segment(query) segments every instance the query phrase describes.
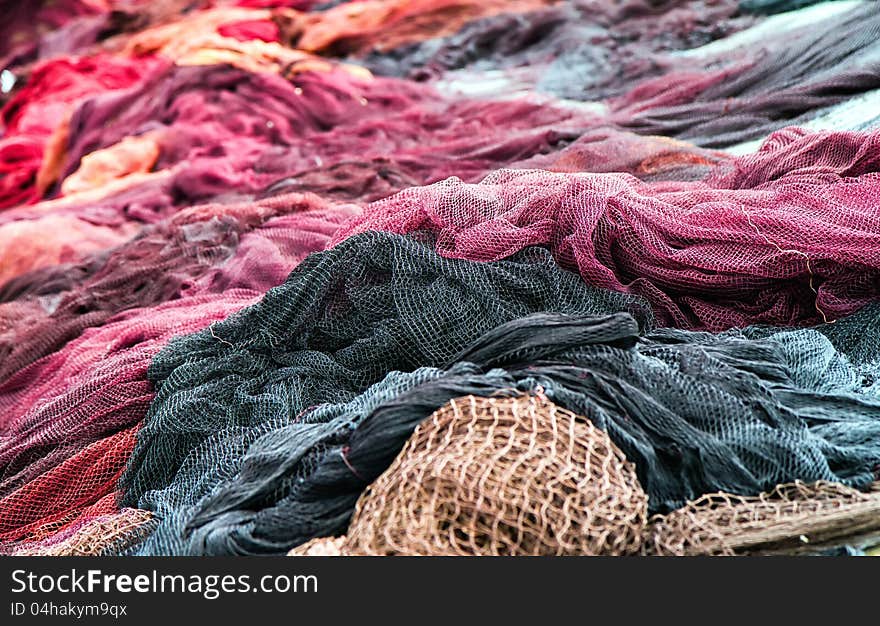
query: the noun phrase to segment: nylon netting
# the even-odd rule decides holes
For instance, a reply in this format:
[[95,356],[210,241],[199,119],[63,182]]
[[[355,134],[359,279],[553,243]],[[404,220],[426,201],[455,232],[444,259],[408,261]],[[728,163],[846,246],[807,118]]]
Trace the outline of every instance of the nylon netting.
[[[34,362],[57,351],[88,329],[100,326],[114,315],[125,310],[150,307],[177,298],[238,288],[264,291],[282,282],[291,269],[309,253],[324,248],[332,234],[353,214],[350,209],[332,207],[313,195],[290,194],[247,204],[195,206],[149,228],[123,245],[90,256],[79,263],[34,270],[0,285],[0,383]],[[0,384],[0,407],[4,405],[7,384]],[[29,314],[22,315],[21,307],[29,305]]]
[[759,45],[760,54],[749,54],[748,49],[709,58],[694,65],[688,63],[659,77],[642,82],[612,104],[614,120],[623,127],[645,134],[658,134],[687,140],[706,147],[723,147],[763,137],[782,126],[801,124],[811,119],[820,110],[848,100],[855,94],[870,92],[880,87],[880,4],[866,2],[825,19],[820,27],[809,24]]
[[118,512],[93,518],[63,531],[42,542],[31,542],[18,546],[12,553],[16,556],[113,556],[128,549],[149,534],[154,525],[152,514],[146,511],[124,508]]
[[719,164],[704,181],[648,184],[625,174],[555,174],[543,171],[500,170],[477,184],[465,184],[454,177],[430,186],[412,188],[369,206],[362,217],[334,237],[336,241],[366,229],[404,233],[427,229],[436,234],[436,250],[445,257],[485,261],[501,259],[529,245],[547,245],[561,266],[578,271],[588,284],[645,297],[650,301],[662,326],[716,330],[758,323],[800,325],[836,320],[859,309],[880,295],[880,261],[876,252],[880,237],[880,222],[873,207],[878,188],[877,133],[805,133],[791,129],[771,135],[758,153]]
[[[150,308],[127,311],[69,344],[58,352],[39,360],[12,377],[4,387],[3,433],[0,447],[0,548],[25,540],[34,540],[56,532],[77,519],[118,511],[115,494],[119,479],[135,445],[135,434],[154,395],[146,374],[149,363],[171,337],[200,329],[257,300],[258,292],[232,289],[221,296],[193,296]],[[24,380],[31,384],[16,385]]]
[[796,10],[814,4],[825,1],[826,0],[740,0],[739,8],[743,11],[761,13],[776,13]]
[[696,47],[731,34],[751,24],[755,18],[737,14],[737,0],[670,0],[660,3],[649,0],[631,0],[623,4],[602,0],[570,0],[520,14],[508,12],[471,21],[454,34],[387,50],[372,50],[363,62],[377,74],[409,77],[414,80],[448,77],[449,70],[466,70],[478,81],[488,73],[503,69],[509,81],[517,85],[524,83],[535,90],[577,100],[595,101],[624,92],[639,80],[658,75],[668,69],[671,51]]
[[639,334],[650,318],[638,299],[588,287],[575,275],[560,269],[545,249],[530,247],[503,261],[480,263],[438,257],[432,243],[375,231],[352,237],[330,250],[313,255],[258,304],[203,332],[176,340],[154,360],[149,373],[158,390],[124,480],[124,504],[151,510],[163,521],[142,547],[143,554],[281,553],[312,538],[343,532],[358,496],[388,467],[420,421],[455,396],[544,391],[548,398],[602,428],[635,465],[653,511],[669,511],[700,495],[721,490],[753,496],[782,482],[832,480],[863,488],[873,481],[880,462],[880,404],[864,377],[864,365],[854,365],[817,330],[756,330],[760,340],[738,330],[716,335],[668,329]]
[[146,373],[150,362],[172,337],[202,329],[257,300],[263,291],[279,283],[306,254],[325,245],[331,233],[351,210],[327,207],[314,196],[290,195],[245,205],[207,205],[187,210],[107,255],[97,255],[82,264],[23,276],[1,288],[10,301],[0,306],[0,317],[16,321],[3,329],[0,345],[10,351],[1,371],[10,375],[0,385],[0,428],[0,542],[5,548],[50,530],[59,531],[77,519],[98,513],[89,508],[116,488],[116,484],[134,446],[134,431],[141,423],[154,394]]
[[752,498],[722,493],[708,494],[670,513],[647,518],[644,491],[621,451],[585,418],[563,410],[541,395],[509,398],[464,397],[451,400],[421,423],[390,467],[361,495],[345,536],[317,538],[290,551],[291,556],[460,555],[609,555],[632,554],[663,555],[725,555],[825,549],[857,534],[880,530],[880,493],[863,493],[836,483],[787,483]]
[[[644,321],[650,316],[646,306],[635,298],[585,287],[577,276],[561,271],[546,251],[534,249],[494,265],[441,259],[425,245],[408,238],[381,233],[368,233],[308,258],[283,286],[269,291],[261,303],[242,314],[213,325],[205,335],[180,338],[152,363],[150,374],[159,394],[134,454],[127,480],[127,501],[138,502],[147,490],[167,487],[177,473],[182,481],[172,489],[181,497],[196,499],[204,495],[191,480],[209,484],[212,474],[232,472],[236,450],[243,452],[254,438],[295,423],[300,412],[320,403],[362,403],[355,396],[393,370],[411,371],[422,365],[442,365],[484,332],[505,321],[543,310],[600,314],[629,309]],[[343,419],[333,414],[345,407],[330,407],[306,421],[315,423],[309,437],[331,436]],[[207,456],[222,450],[223,463],[195,459],[203,447]],[[169,509],[166,520],[180,515]]]
[[373,483],[358,502],[348,533],[347,549],[370,555],[517,555],[630,554],[638,551],[647,517],[647,497],[638,484],[633,468],[603,432],[587,419],[563,410],[542,398],[524,397],[502,399],[469,397],[451,401],[420,424],[390,468]]
[[877,532],[880,528],[880,494],[862,492],[834,483],[823,482],[808,484],[797,482],[779,486],[756,497],[744,497],[721,493],[707,495],[667,515],[654,518],[646,535],[645,551],[650,554],[673,555],[729,555],[745,553],[775,553],[803,551],[811,546],[853,540],[863,533]]

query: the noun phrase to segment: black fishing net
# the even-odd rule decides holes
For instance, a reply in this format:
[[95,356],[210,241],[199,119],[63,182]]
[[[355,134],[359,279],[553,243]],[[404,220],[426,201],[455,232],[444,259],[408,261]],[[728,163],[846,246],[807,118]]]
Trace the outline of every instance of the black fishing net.
[[652,331],[647,304],[636,298],[590,288],[575,275],[559,268],[544,248],[530,247],[507,259],[486,264],[438,257],[429,241],[370,231],[350,238],[333,249],[311,256],[258,304],[205,331],[176,340],[156,357],[149,374],[158,390],[123,482],[124,503],[156,512],[162,523],[140,549],[143,554],[281,553],[312,538],[344,532],[358,496],[389,465],[419,422],[453,397],[541,390],[556,404],[585,416],[606,432],[635,465],[653,511],[665,511],[710,491],[755,494],[788,480],[833,480],[861,488],[871,482],[880,462],[880,402],[854,366],[817,330],[764,331],[757,340],[738,330],[716,335],[667,329]]
[[865,2],[831,16],[820,24],[809,24],[774,40],[756,57],[744,64],[718,69],[718,59],[710,57],[704,72],[693,75],[686,71],[670,74],[639,85],[613,105],[616,120],[623,128],[647,135],[662,135],[685,140],[704,147],[719,148],[762,137],[779,128],[806,123],[819,111],[880,87],[880,3]]

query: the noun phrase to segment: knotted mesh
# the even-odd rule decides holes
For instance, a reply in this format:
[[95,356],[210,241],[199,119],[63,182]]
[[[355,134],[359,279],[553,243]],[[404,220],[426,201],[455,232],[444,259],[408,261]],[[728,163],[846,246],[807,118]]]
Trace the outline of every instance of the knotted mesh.
[[43,358],[18,372],[3,385],[3,417],[0,441],[0,546],[48,536],[80,518],[117,511],[118,481],[135,445],[135,434],[155,394],[146,376],[150,361],[173,336],[202,328],[257,300],[258,292],[232,289],[221,296],[198,296],[181,299],[152,308],[124,312],[103,326],[85,333],[56,353]]
[[560,269],[544,249],[530,247],[503,261],[480,263],[438,257],[431,242],[371,231],[311,257],[258,304],[203,332],[176,340],[155,359],[149,372],[158,389],[123,483],[125,504],[155,511],[163,521],[142,548],[144,554],[280,553],[312,538],[344,532],[357,498],[390,464],[420,421],[455,396],[531,393],[540,387],[555,404],[587,418],[610,437],[635,465],[653,511],[669,511],[698,496],[720,490],[753,496],[782,482],[832,480],[863,488],[874,480],[880,457],[880,402],[855,366],[817,330],[776,330],[756,339],[739,330],[717,335],[669,329],[640,334],[640,325],[624,310],[638,314],[644,327],[649,317],[637,299],[588,287],[575,275]]
[[91,505],[115,490],[118,479],[132,451],[135,432],[155,394],[146,374],[151,360],[172,337],[202,329],[256,300],[262,291],[279,283],[306,254],[325,245],[331,233],[351,212],[326,206],[315,197],[294,195],[243,205],[209,205],[192,208],[153,228],[128,244],[76,266],[20,277],[0,288],[10,302],[0,305],[0,312],[19,316],[0,334],[0,346],[8,350],[0,392],[0,505],[0,542],[11,545],[26,538],[60,530],[82,515],[88,516]]
[[[169,487],[171,492],[159,496],[164,512],[168,498],[184,497],[192,503],[204,496],[197,484],[223,479],[238,466],[234,450],[241,454],[254,439],[276,432],[305,428],[302,452],[315,445],[312,455],[319,455],[321,441],[337,432],[365,400],[356,396],[394,370],[409,372],[422,365],[442,365],[482,333],[503,322],[542,310],[599,314],[629,309],[644,321],[650,318],[646,306],[635,298],[588,288],[574,275],[561,271],[546,251],[533,248],[497,265],[442,259],[418,241],[384,233],[367,233],[311,257],[281,287],[271,290],[260,304],[213,326],[204,334],[181,338],[155,360],[149,373],[159,392],[127,475],[127,501],[138,502],[148,490]],[[335,403],[300,424],[299,415],[316,404]],[[168,509],[166,520],[190,516],[192,511]],[[305,539],[311,538],[310,517],[302,516]],[[356,495],[342,510],[346,519]],[[211,459],[219,452],[225,460],[221,464]],[[231,549],[221,534],[222,551]],[[293,532],[284,542],[298,541]]]
[[453,400],[419,425],[392,466],[373,483],[358,502],[349,528],[346,550],[371,555],[523,555],[630,554],[638,552],[647,515],[647,497],[638,484],[633,468],[603,432],[586,419],[559,408],[542,397],[478,398],[472,396]]
[[368,206],[361,218],[335,236],[337,242],[358,231],[377,230],[405,233],[428,229],[436,235],[436,249],[442,256],[480,261],[499,260],[529,245],[547,245],[561,266],[578,271],[588,284],[645,297],[650,301],[662,326],[716,330],[758,323],[796,325],[834,321],[861,308],[880,296],[880,262],[875,251],[880,240],[880,224],[873,207],[878,188],[877,133],[804,133],[792,129],[771,135],[757,154],[721,163],[702,182],[645,184],[626,174],[556,174],[543,171],[500,170],[477,184],[466,184],[454,177],[433,185],[412,188]]
[[[7,329],[0,321],[0,383],[35,361],[55,352],[90,328],[101,326],[114,315],[129,309],[150,307],[178,298],[239,288],[264,291],[282,282],[291,269],[309,253],[324,248],[330,237],[352,214],[351,209],[331,207],[313,195],[290,194],[254,203],[226,205],[215,204],[192,207],[150,227],[123,245],[89,256],[82,262],[25,273],[0,286],[0,320],[12,319]],[[29,315],[21,315],[22,305],[33,304]],[[4,385],[0,384],[0,406],[3,406]]]
[[756,497],[745,497],[722,493],[707,495],[667,515],[653,519],[646,535],[645,551],[650,554],[673,555],[728,555],[746,553],[768,553],[805,551],[813,546],[850,540],[864,533],[880,531],[880,493],[867,494],[839,484],[823,482],[808,484],[798,482],[781,485]]
[[775,37],[770,32],[764,41],[752,42],[734,53],[728,50],[721,54],[682,63],[676,70],[638,84],[624,96],[611,103],[614,120],[625,128],[649,135],[657,134],[684,139],[705,147],[723,147],[762,137],[784,126],[802,124],[824,109],[880,87],[880,6],[875,1],[851,5],[817,23],[810,23]]
[[118,512],[93,518],[66,530],[42,542],[33,542],[24,544],[15,549],[13,554],[17,556],[112,556],[128,549],[149,534],[154,525],[153,517],[150,512],[135,509],[125,508]]
[[317,538],[290,551],[291,556],[435,555],[623,555],[723,555],[827,550],[849,537],[880,531],[880,493],[863,493],[836,483],[787,483],[752,498],[719,492],[699,498],[670,513],[647,519],[644,491],[621,451],[585,418],[567,412],[540,395],[505,398],[464,397],[451,400],[421,423],[393,463],[361,496],[345,536]]
[[696,47],[727,36],[751,24],[754,18],[737,14],[737,0],[666,0],[661,3],[650,0],[628,0],[625,4],[603,0],[566,0],[546,7],[521,13],[507,12],[470,21],[454,34],[387,50],[373,50],[363,61],[377,74],[409,77],[421,81],[438,77],[451,80],[471,78],[477,84],[492,81],[494,86],[508,84],[575,100],[594,101],[624,92],[636,81],[661,74],[669,69],[671,51]]

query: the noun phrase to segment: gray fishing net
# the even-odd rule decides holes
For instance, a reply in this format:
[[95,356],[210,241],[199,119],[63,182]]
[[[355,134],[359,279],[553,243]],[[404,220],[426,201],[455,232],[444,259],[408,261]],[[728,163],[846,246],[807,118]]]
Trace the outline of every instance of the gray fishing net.
[[313,538],[345,532],[358,497],[392,462],[421,420],[454,397],[543,392],[554,403],[585,418],[608,435],[634,465],[653,513],[670,511],[704,494],[720,491],[752,496],[785,482],[829,480],[864,489],[874,481],[880,462],[880,403],[864,380],[864,368],[853,365],[822,333],[812,329],[765,331],[757,340],[738,330],[717,335],[669,329],[651,331],[647,306],[639,299],[589,288],[575,275],[559,268],[544,248],[528,248],[503,261],[480,263],[438,257],[430,241],[371,231],[309,258],[258,304],[203,332],[174,340],[155,360],[149,373],[158,389],[123,482],[125,504],[157,512],[161,524],[140,549],[141,554],[278,554]]
[[451,400],[420,424],[395,461],[360,497],[346,536],[315,539],[289,552],[292,556],[423,555],[725,555],[826,550],[857,533],[880,533],[880,493],[863,493],[836,483],[788,483],[750,498],[724,493],[708,494],[670,513],[646,518],[646,495],[621,451],[586,419],[558,407],[541,395],[509,398],[464,397]]

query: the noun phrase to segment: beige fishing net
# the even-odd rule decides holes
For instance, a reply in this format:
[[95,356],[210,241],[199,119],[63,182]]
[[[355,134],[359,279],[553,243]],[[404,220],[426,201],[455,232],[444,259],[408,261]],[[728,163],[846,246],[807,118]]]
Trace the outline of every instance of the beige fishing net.
[[290,555],[309,556],[364,555],[721,555],[802,551],[840,543],[847,538],[880,534],[880,492],[865,493],[831,482],[787,484],[753,498],[720,493],[707,495],[670,514],[647,519],[647,498],[631,465],[607,436],[584,418],[556,406],[544,397],[484,398],[469,396],[453,400],[426,419],[417,429],[393,464],[360,498],[346,537],[315,539],[291,551]]
[[99,556],[119,553],[149,533],[154,527],[152,512],[130,508],[125,508],[117,513],[92,519],[55,541],[24,544],[13,553],[17,556]]
[[634,468],[604,433],[584,418],[558,407],[543,397],[481,398],[470,396],[451,401],[420,424],[392,466],[371,486],[358,502],[344,548],[344,552],[375,555],[526,555],[637,554],[647,516],[647,498],[636,480]]
[[654,517],[646,535],[645,552],[649,554],[700,555],[712,554],[729,555],[744,553],[790,553],[812,549],[816,545],[832,545],[837,541],[880,530],[880,493],[867,494],[836,483],[820,482],[812,484],[794,483],[779,486],[770,492],[754,497],[744,497],[721,493],[706,495],[667,515]]

